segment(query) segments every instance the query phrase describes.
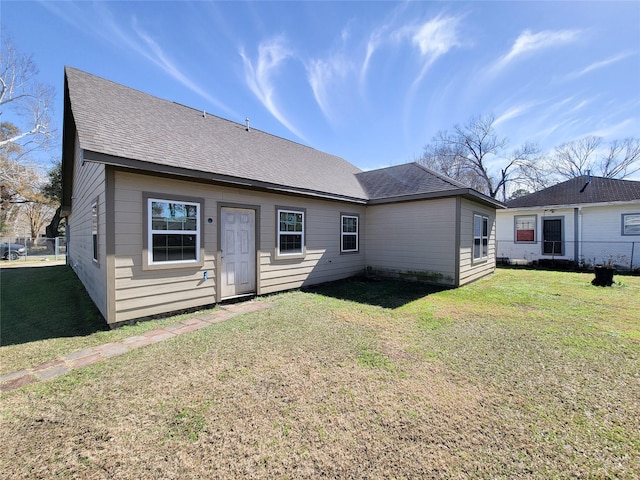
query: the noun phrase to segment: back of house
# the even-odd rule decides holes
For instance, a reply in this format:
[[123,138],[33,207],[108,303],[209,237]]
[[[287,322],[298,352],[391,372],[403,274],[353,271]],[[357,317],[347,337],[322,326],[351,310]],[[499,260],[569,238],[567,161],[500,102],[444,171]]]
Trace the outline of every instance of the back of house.
[[495,212],[499,202],[414,163],[364,173],[346,160],[235,122],[146,94],[69,67],[65,68],[65,103],[63,145],[63,211],[68,223],[68,260],[110,326],[146,317],[210,305],[233,298],[270,293],[349,277],[371,271],[426,280],[456,287],[492,272],[495,266]]

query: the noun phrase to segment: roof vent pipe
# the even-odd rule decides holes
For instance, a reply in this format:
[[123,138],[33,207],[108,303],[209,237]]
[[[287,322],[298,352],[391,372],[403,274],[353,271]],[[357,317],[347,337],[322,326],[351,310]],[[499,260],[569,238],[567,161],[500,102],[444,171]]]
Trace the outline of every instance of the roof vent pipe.
[[245,119],[246,125],[246,131],[250,131],[250,119],[248,117]]
[[587,171],[587,180],[585,184],[580,191],[580,193],[584,192],[588,185],[590,184],[591,180],[591,173],[590,169],[588,170]]

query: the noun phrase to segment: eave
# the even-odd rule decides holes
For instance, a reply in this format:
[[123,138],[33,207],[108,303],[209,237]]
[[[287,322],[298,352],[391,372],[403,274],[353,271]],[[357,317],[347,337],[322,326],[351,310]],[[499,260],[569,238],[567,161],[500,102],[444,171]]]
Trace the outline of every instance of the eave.
[[235,187],[241,187],[255,190],[306,196],[316,198],[354,203],[363,205],[367,203],[367,199],[348,196],[325,192],[270,183],[256,180],[213,173],[141,161],[102,153],[89,150],[83,150],[83,161],[103,164],[135,171],[183,178],[187,180],[194,180],[226,186]]
[[393,196],[381,198],[372,199],[367,202],[368,205],[374,205],[395,203],[415,201],[442,198],[461,196],[470,200],[482,203],[493,208],[500,209],[506,208],[501,202],[486,196],[470,188],[459,188],[448,190],[414,194]]

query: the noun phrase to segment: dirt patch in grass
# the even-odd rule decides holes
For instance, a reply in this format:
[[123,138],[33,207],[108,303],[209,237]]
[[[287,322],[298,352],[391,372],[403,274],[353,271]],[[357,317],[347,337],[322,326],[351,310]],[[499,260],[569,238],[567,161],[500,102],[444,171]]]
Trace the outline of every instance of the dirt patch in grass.
[[[640,467],[639,345],[627,336],[607,335],[589,309],[571,313],[577,306],[563,298],[567,291],[579,291],[581,278],[571,277],[558,298],[545,287],[555,279],[517,272],[453,291],[436,292],[392,308],[313,293],[292,292],[269,298],[278,304],[269,310],[241,317],[74,372],[55,381],[4,394],[0,406],[0,439],[2,445],[0,478],[536,478],[636,478]],[[502,295],[511,295],[528,313],[501,317],[494,313],[505,308]],[[611,303],[638,296],[640,280],[612,294]]]

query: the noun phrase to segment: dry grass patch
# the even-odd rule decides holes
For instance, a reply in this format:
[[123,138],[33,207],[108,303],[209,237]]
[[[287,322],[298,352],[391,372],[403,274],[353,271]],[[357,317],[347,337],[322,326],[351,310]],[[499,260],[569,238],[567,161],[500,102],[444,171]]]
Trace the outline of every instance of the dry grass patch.
[[[0,404],[1,478],[539,478],[636,478],[640,467],[639,344],[626,335],[608,335],[586,311],[569,315],[574,303],[547,293],[553,278],[543,281],[545,273],[500,272],[491,279],[454,291],[437,292],[393,302],[393,307],[336,297],[337,284],[311,293],[293,292],[270,298],[277,306],[109,360],[44,384],[27,387],[4,395]],[[503,308],[499,290],[515,299],[528,313],[496,318],[495,310]],[[610,290],[614,302],[639,295],[640,281],[630,279],[625,289]],[[470,300],[480,304],[485,297],[484,310],[462,316]],[[394,286],[381,282],[368,287],[393,296]],[[581,278],[570,276],[568,289],[579,289]],[[525,285],[545,284],[544,288],[524,294]],[[346,281],[341,288],[346,298],[353,290]],[[450,310],[458,312],[455,318],[445,314]]]

